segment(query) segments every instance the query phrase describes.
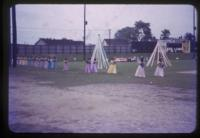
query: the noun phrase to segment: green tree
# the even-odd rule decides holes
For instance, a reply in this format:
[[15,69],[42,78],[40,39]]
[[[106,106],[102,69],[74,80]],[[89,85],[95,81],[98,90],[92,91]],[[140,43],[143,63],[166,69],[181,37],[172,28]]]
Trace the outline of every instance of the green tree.
[[125,27],[119,30],[115,33],[115,39],[120,39],[129,40],[127,41],[132,40],[136,40],[137,39],[135,31],[136,30],[132,27]]
[[165,29],[161,31],[161,35],[160,38],[163,39],[169,39],[170,34],[171,34],[169,30],[167,29]]
[[184,39],[188,40],[193,41],[195,40],[195,36],[191,33],[185,33],[184,38]]
[[140,20],[141,21],[136,21],[135,24],[135,28],[134,26],[137,38],[139,37],[140,31],[141,30],[143,30],[144,35],[142,39],[140,40],[142,41],[146,41],[155,39],[152,37],[152,35],[150,27],[150,23],[146,23]]
[[135,25],[134,27],[125,27],[119,30],[115,33],[115,39],[122,39],[136,41],[140,40],[137,38],[141,37],[141,33],[140,30],[144,31],[143,32],[142,38],[141,41],[155,40],[155,37],[153,37],[151,31],[150,27],[150,23],[146,23],[140,20],[141,21],[137,21],[136,20]]

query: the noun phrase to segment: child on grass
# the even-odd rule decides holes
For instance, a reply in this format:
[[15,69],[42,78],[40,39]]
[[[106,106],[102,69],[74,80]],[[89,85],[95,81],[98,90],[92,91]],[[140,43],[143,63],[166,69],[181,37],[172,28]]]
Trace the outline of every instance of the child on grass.
[[88,58],[85,63],[85,73],[91,73],[91,62],[90,58]]
[[117,74],[117,67],[116,63],[115,58],[111,58],[110,64],[108,69],[107,72],[109,74]]
[[156,69],[154,73],[154,76],[163,77],[164,77],[164,66],[163,59],[161,58],[159,58],[159,61],[157,65]]
[[139,64],[136,71],[135,76],[136,77],[140,77],[145,78],[144,64],[144,59],[145,58],[141,57],[139,63]]
[[67,71],[68,69],[68,59],[66,58],[65,57],[64,62],[63,71]]
[[91,72],[92,72],[96,73],[97,71],[97,66],[96,57],[93,62],[92,64],[91,62]]

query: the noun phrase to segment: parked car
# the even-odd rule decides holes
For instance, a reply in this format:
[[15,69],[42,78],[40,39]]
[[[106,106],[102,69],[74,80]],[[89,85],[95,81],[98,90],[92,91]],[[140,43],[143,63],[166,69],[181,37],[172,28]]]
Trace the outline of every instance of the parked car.
[[125,58],[119,57],[121,58],[116,58],[115,61],[118,62],[127,62],[127,58]]
[[134,57],[131,57],[127,58],[127,62],[133,62],[137,61],[137,59],[134,55]]

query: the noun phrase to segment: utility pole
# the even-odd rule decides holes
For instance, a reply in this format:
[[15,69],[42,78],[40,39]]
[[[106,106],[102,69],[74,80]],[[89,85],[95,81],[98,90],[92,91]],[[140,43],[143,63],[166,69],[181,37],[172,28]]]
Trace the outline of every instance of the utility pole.
[[194,37],[194,42],[196,38],[195,30],[196,32],[195,19],[195,7],[193,7],[193,34],[195,38]]
[[83,40],[84,38],[83,52],[83,60],[86,60],[86,39],[85,41],[86,27],[87,23],[86,18],[86,4],[84,4],[84,33]]
[[13,5],[12,10],[12,23],[13,31],[12,29],[13,35],[13,45],[11,45],[13,50],[13,68],[14,68],[18,65],[16,64],[17,50],[17,36],[16,21],[16,12],[15,5]]
[[107,30],[109,31],[109,46],[111,46],[111,29]]

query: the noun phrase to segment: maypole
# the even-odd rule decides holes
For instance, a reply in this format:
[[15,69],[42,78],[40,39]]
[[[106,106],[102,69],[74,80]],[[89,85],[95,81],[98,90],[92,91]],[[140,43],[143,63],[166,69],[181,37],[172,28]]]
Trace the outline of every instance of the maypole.
[[91,64],[93,64],[95,58],[97,62],[97,68],[100,69],[106,68],[107,69],[109,64],[107,58],[106,54],[103,48],[102,41],[101,43],[100,35],[98,35],[98,41],[93,51],[93,53],[91,59]]
[[153,66],[153,64],[157,53],[157,60],[156,58],[157,64],[158,64],[160,56],[162,57],[164,62],[165,66],[170,66],[172,65],[166,54],[166,49],[167,45],[166,41],[162,40],[158,40],[156,45],[146,65],[147,67],[149,66]]

